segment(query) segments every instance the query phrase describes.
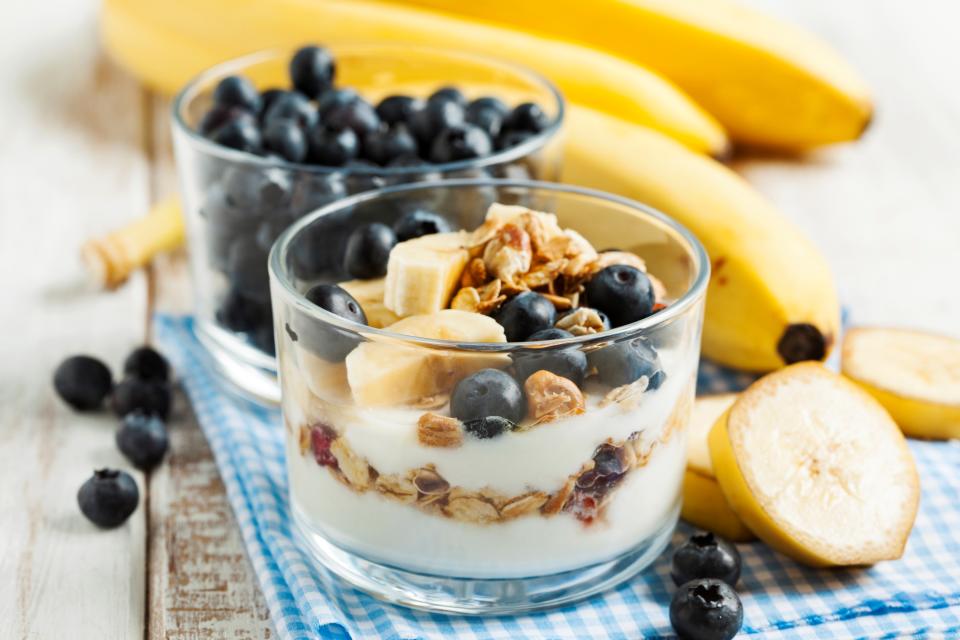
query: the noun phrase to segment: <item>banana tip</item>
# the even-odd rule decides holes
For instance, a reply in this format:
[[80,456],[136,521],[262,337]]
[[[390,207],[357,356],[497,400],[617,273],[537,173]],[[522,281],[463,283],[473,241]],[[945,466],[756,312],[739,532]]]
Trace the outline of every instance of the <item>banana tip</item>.
[[809,360],[823,360],[826,356],[829,339],[816,326],[806,323],[789,324],[784,331],[777,345],[777,352],[787,365]]

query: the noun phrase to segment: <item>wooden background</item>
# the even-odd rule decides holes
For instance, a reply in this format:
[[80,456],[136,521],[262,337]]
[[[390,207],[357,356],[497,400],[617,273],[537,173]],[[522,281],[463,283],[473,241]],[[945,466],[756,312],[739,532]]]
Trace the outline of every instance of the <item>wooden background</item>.
[[[151,201],[173,190],[166,101],[149,93],[105,59],[96,39],[95,1],[21,2],[0,2],[0,132],[0,328],[0,636],[7,638],[272,638],[274,634],[207,446],[181,396],[172,423],[172,456],[148,478],[136,473],[142,504],[124,528],[100,532],[78,514],[74,493],[95,466],[127,466],[113,444],[114,420],[107,416],[79,416],[68,411],[52,396],[50,378],[55,365],[67,354],[85,351],[103,356],[117,369],[124,354],[147,337],[150,309],[185,310],[190,297],[181,255],[167,258],[114,294],[95,293],[85,287],[76,254],[81,239],[104,232],[145,211]],[[822,35],[853,61],[875,88],[879,114],[863,141],[800,159],[757,157],[737,160],[736,166],[816,240],[835,268],[844,300],[856,322],[906,325],[960,334],[960,106],[958,4],[946,1],[850,0],[751,0]]]

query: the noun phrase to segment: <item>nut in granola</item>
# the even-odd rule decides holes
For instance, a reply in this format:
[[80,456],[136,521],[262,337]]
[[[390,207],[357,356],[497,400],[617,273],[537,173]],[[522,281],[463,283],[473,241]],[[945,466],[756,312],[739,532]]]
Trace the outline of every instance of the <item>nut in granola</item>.
[[420,493],[426,496],[436,496],[445,494],[449,491],[450,487],[449,483],[432,468],[432,466],[427,466],[414,471],[412,481],[414,485]]
[[495,506],[478,496],[472,495],[463,492],[459,495],[452,495],[443,509],[444,514],[457,520],[477,524],[485,524],[499,520],[500,515]]
[[453,309],[472,312],[477,312],[479,308],[481,300],[478,290],[472,286],[468,286],[460,289],[450,303],[450,308]]
[[642,376],[635,381],[615,388],[607,393],[600,403],[601,407],[607,406],[614,403],[620,404],[626,410],[635,409],[642,395],[647,389],[649,385],[649,377]]
[[615,265],[625,265],[633,267],[643,272],[647,271],[645,261],[637,255],[630,252],[622,251],[604,251],[598,255],[596,259],[590,266],[590,271],[591,275],[600,271],[607,267]]
[[508,223],[499,229],[496,235],[486,245],[483,252],[483,260],[487,273],[505,282],[515,282],[530,269],[533,255],[529,234],[525,230],[513,223]]
[[336,459],[343,475],[351,487],[364,492],[370,485],[371,480],[370,467],[366,460],[353,452],[342,438],[337,438],[330,444],[330,450]]
[[534,418],[536,425],[565,417],[583,413],[585,408],[585,401],[582,393],[574,382],[546,370],[540,370],[529,376],[524,384],[524,388],[528,403],[528,413]]
[[432,413],[424,413],[418,421],[418,441],[425,446],[451,448],[459,446],[463,440],[463,429],[460,421],[455,418]]
[[501,516],[504,520],[516,518],[535,513],[541,509],[550,497],[545,492],[537,491],[513,499],[506,503],[502,508],[500,512]]
[[418,493],[417,487],[409,479],[396,475],[393,474],[389,475],[382,475],[377,478],[375,485],[377,491],[385,496],[407,504],[416,502]]
[[586,307],[581,307],[566,315],[559,319],[556,323],[556,327],[567,331],[576,336],[592,335],[604,331],[604,325],[603,320],[598,311],[594,309]]

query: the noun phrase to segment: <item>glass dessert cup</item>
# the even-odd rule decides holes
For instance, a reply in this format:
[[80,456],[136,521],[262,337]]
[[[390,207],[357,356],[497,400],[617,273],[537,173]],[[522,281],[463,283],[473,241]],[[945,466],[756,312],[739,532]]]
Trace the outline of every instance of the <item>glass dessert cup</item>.
[[[287,449],[291,509],[297,534],[319,564],[378,598],[421,609],[468,614],[500,614],[555,606],[606,590],[638,573],[662,552],[677,522],[685,463],[686,427],[694,395],[708,262],[701,244],[680,225],[644,205],[608,194],[551,183],[499,180],[453,180],[392,187],[347,198],[300,220],[279,238],[270,255],[270,272]],[[357,324],[312,304],[304,295],[314,285],[348,280],[329,260],[327,270],[313,269],[318,253],[339,254],[340,239],[359,223],[386,222],[427,202],[456,229],[477,229],[492,203],[513,204],[555,214],[560,226],[578,231],[595,247],[612,247],[641,256],[661,284],[666,307],[639,321],[596,333],[569,328],[577,337],[545,342],[471,342],[419,337]],[[513,429],[486,438],[450,417],[450,389],[467,375],[491,368],[515,374],[526,360],[558,355],[586,359],[590,372],[582,384],[582,410],[539,414],[541,403],[566,392],[531,382],[543,372],[525,378],[524,390],[530,413]],[[478,313],[454,312],[449,335],[471,335],[471,323],[497,322]],[[369,319],[377,312],[364,301]]]
[[[456,85],[469,99],[492,94],[515,105],[528,100],[540,105],[550,119],[549,127],[518,145],[479,159],[408,167],[329,167],[285,162],[219,146],[196,132],[198,122],[212,103],[212,90],[223,77],[238,74],[248,77],[258,89],[289,86],[287,65],[293,50],[263,51],[220,64],[197,77],[174,99],[172,123],[175,153],[187,229],[197,334],[219,373],[244,394],[266,402],[279,402],[266,259],[270,246],[283,230],[306,213],[353,194],[396,184],[452,178],[508,178],[554,180],[559,172],[560,147],[558,137],[564,110],[562,96],[548,81],[521,67],[493,59],[451,51],[412,46],[357,44],[330,46],[337,60],[336,86],[354,87],[361,96],[374,102],[392,93],[425,97],[443,85]],[[241,243],[262,253],[262,264],[231,264],[231,250]]]

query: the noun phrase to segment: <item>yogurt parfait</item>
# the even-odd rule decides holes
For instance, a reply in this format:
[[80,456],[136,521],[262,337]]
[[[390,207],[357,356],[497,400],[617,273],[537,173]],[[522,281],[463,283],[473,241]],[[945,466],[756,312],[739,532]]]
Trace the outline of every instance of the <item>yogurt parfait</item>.
[[[466,613],[498,613],[544,607],[581,598],[625,580],[651,562],[664,547],[676,522],[685,463],[685,430],[693,399],[707,264],[701,246],[681,227],[639,204],[600,193],[546,183],[468,180],[396,187],[354,197],[317,212],[288,231],[276,244],[270,262],[292,511],[305,545],[322,565],[377,596],[414,607]],[[369,276],[339,280],[335,267],[319,278],[297,267],[316,251],[338,255],[344,273]],[[387,243],[377,230],[387,224],[398,233]]]

